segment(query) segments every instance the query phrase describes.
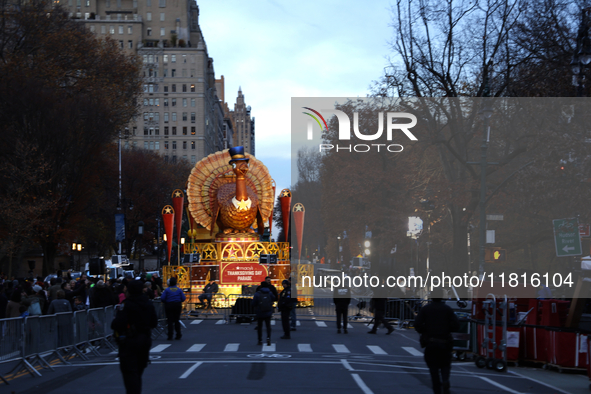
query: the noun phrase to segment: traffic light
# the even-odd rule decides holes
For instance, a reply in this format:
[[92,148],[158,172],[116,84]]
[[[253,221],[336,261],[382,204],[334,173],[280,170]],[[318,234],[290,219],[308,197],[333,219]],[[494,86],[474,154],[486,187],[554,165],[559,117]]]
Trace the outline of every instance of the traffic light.
[[492,263],[497,262],[505,262],[506,260],[506,250],[499,247],[489,247],[485,248],[485,261],[488,262]]

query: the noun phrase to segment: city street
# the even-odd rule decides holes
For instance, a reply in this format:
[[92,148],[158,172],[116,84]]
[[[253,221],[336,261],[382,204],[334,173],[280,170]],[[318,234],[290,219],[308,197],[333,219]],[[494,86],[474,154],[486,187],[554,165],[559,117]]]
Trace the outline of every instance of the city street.
[[[398,329],[388,337],[384,328],[378,330],[378,335],[368,335],[366,324],[358,322],[349,323],[349,334],[337,334],[334,321],[299,320],[297,329],[289,340],[279,339],[282,334],[280,320],[273,321],[271,346],[258,346],[253,324],[227,324],[222,320],[209,317],[205,319],[184,320],[185,327],[181,341],[167,341],[163,335],[153,342],[151,354],[152,363],[144,372],[143,393],[162,393],[171,388],[178,392],[188,392],[197,388],[206,392],[228,393],[237,390],[244,392],[260,391],[264,387],[285,393],[318,392],[384,393],[393,391],[403,393],[432,393],[430,379],[418,341],[418,335],[412,330]],[[560,374],[539,369],[510,367],[506,374],[478,368],[471,362],[454,362],[452,370],[452,393],[588,393],[588,378],[582,375]],[[75,358],[70,366],[56,365],[55,372],[42,370],[42,377],[33,378],[27,375],[10,381],[9,390],[19,394],[71,392],[80,393],[90,389],[94,394],[124,392],[116,354],[102,352],[100,357],[92,357],[87,363]]]

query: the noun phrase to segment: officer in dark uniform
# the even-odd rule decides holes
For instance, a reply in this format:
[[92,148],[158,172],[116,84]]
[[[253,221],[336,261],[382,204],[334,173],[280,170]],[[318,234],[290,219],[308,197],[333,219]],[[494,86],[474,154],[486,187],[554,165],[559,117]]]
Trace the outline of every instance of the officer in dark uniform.
[[137,279],[127,285],[128,296],[123,303],[111,325],[118,340],[120,365],[127,394],[140,394],[142,390],[142,375],[149,362],[149,352],[152,344],[151,335],[151,330],[157,326],[158,320],[154,306],[143,292],[143,283]]
[[450,383],[451,361],[453,346],[452,332],[456,332],[459,328],[459,321],[452,309],[443,302],[443,290],[435,287],[431,294],[432,303],[421,308],[415,320],[415,330],[421,334],[421,346],[425,348],[424,357],[431,375],[434,394],[441,394],[443,388],[443,394],[450,394]]

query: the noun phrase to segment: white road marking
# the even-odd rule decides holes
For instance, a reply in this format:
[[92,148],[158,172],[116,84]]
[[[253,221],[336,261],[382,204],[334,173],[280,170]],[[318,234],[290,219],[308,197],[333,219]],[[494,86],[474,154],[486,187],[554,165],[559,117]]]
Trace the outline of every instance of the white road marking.
[[241,344],[237,343],[228,343],[223,351],[228,352],[238,351],[239,345]]
[[214,324],[225,324],[226,323],[225,320],[219,320]]
[[326,323],[322,321],[316,321],[317,326],[320,327],[327,327]]
[[413,347],[402,347],[402,349],[403,349],[409,353],[414,356],[423,356],[423,353]]
[[311,344],[298,344],[298,351],[301,352],[312,352]]
[[369,388],[363,381],[359,376],[358,374],[351,374],[351,375],[359,387],[363,392],[365,394],[373,394],[373,392]]
[[299,320],[296,321],[296,326],[301,326],[301,324]]
[[265,352],[275,352],[276,350],[276,344],[274,343],[270,344],[272,345],[267,345],[265,342],[263,345],[262,351]]
[[161,352],[171,346],[170,344],[161,344],[156,346],[150,350],[150,353],[154,353]]
[[350,371],[354,371],[354,369],[349,363],[346,359],[342,359],[340,360],[343,365],[346,369]]
[[198,320],[194,320],[190,323],[191,325],[195,324],[199,324],[204,320],[199,319]]
[[271,324],[272,326],[276,325],[276,321],[275,320],[271,320]]
[[377,355],[387,355],[387,351],[386,353],[381,347],[377,346],[367,345],[367,348],[372,352]]
[[184,379],[188,377],[194,370],[202,364],[202,362],[197,362],[186,371],[178,378],[180,379]]
[[498,383],[492,380],[482,376],[476,376],[479,378],[501,389],[510,393],[517,394],[521,394],[520,392],[516,391]]
[[350,352],[346,346],[341,344],[333,344],[332,346],[338,354],[339,353],[350,353]]
[[190,347],[190,348],[185,351],[190,352],[198,352],[202,350],[206,345],[207,344],[195,344]]

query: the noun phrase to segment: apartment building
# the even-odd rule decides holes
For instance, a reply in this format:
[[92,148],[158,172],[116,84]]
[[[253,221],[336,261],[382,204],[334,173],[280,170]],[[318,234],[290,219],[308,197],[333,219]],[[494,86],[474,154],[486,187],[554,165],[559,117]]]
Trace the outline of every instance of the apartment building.
[[245,99],[240,86],[234,109],[231,113],[234,125],[234,141],[237,146],[244,146],[246,151],[255,156],[255,118],[251,116],[251,106],[245,104]]
[[117,41],[122,49],[138,55],[143,63],[144,90],[140,113],[124,133],[125,138],[124,147],[133,147],[147,149],[163,155],[164,159],[173,162],[183,159],[193,163],[210,154],[227,147],[228,143],[224,135],[224,111],[216,90],[213,60],[208,54],[207,47],[199,25],[199,9],[195,0],[60,0],[59,3],[70,11],[70,15],[100,37],[108,37]]

